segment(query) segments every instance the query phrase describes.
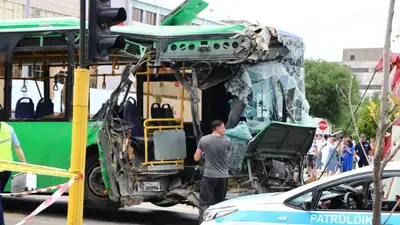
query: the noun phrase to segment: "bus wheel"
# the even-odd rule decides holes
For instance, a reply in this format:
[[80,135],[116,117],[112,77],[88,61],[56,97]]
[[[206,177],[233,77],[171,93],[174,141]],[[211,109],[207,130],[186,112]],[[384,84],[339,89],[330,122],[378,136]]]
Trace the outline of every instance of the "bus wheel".
[[85,199],[85,204],[88,208],[107,209],[117,210],[120,206],[121,203],[110,200],[108,196],[104,191],[106,188],[102,176],[100,163],[98,159],[98,154],[90,154],[92,155],[87,155],[85,171],[85,193],[84,191]]

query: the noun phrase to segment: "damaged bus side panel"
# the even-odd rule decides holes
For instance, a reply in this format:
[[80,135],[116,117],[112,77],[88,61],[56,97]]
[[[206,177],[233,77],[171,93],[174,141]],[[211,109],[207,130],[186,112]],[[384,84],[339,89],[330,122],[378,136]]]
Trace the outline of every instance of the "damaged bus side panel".
[[[101,165],[103,169],[104,186],[111,200],[126,206],[148,201],[160,206],[168,206],[183,202],[198,207],[198,193],[203,169],[192,160],[196,145],[202,135],[210,132],[210,124],[212,120],[219,119],[226,121],[226,135],[232,139],[232,145],[229,154],[231,182],[235,185],[230,191],[238,187],[241,191],[236,191],[235,196],[249,194],[289,190],[302,184],[302,160],[311,145],[315,132],[315,127],[306,126],[309,106],[305,97],[303,57],[304,53],[304,43],[299,37],[267,27],[253,26],[233,26],[235,31],[215,32],[217,28],[209,28],[209,32],[199,33],[180,27],[181,35],[172,27],[168,27],[173,35],[165,34],[161,37],[157,31],[140,35],[132,34],[132,28],[116,28],[115,32],[137,42],[155,40],[152,51],[144,53],[135,65],[128,64],[123,71],[120,84],[99,112],[97,120],[104,121],[98,136]],[[190,95],[192,123],[186,123],[172,116],[156,114],[161,111],[151,107],[151,117],[143,115],[143,87],[145,83],[167,79],[156,73],[144,72],[153,69],[160,70],[161,65],[168,67],[175,73],[171,80],[178,81]],[[133,102],[126,100],[127,94],[132,85],[132,74],[136,78],[138,98]],[[198,89],[202,90],[202,108],[199,112]],[[117,99],[123,95],[123,101],[119,104]]]

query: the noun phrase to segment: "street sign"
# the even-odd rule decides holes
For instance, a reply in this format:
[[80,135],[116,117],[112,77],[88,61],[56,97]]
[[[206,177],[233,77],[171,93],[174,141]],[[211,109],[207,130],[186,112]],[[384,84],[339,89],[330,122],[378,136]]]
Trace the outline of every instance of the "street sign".
[[327,129],[328,127],[328,122],[325,120],[321,120],[318,124],[318,128],[323,131]]

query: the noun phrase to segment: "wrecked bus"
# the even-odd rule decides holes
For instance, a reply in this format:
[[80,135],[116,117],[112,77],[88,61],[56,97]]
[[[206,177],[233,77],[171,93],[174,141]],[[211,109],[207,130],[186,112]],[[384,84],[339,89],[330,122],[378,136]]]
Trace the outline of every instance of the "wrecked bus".
[[[211,133],[210,124],[213,119],[221,119],[226,121],[226,134],[232,141],[230,156],[230,196],[290,190],[302,184],[302,164],[303,157],[310,147],[315,133],[315,127],[304,125],[308,115],[308,107],[304,91],[304,74],[303,61],[304,45],[301,39],[293,35],[268,27],[255,25],[251,26],[233,25],[221,27],[206,26],[198,27],[160,27],[144,30],[137,27],[118,27],[113,30],[125,38],[142,44],[149,39],[148,51],[144,50],[136,63],[126,66],[121,76],[121,83],[96,116],[97,120],[103,121],[98,137],[98,143],[100,154],[100,165],[102,176],[107,178],[99,191],[107,190],[104,194],[105,199],[118,202],[125,206],[148,201],[160,206],[169,206],[180,203],[198,206],[198,194],[202,168],[194,162],[193,157],[197,142],[203,134]],[[181,105],[174,107],[176,114],[169,104],[150,100],[153,84],[177,81],[182,86]],[[132,75],[135,76],[137,98],[118,103],[119,98],[126,99],[126,95],[133,82]],[[182,113],[187,110],[191,111],[192,121],[183,122]],[[184,108],[184,95],[190,102],[190,108]],[[201,101],[198,95],[201,90]]]
[[[227,26],[157,26],[149,28],[136,26],[114,27],[112,31],[123,36],[127,43],[123,51],[111,56],[109,60],[93,66],[92,78],[107,76],[120,76],[120,83],[98,112],[89,118],[87,139],[85,181],[85,206],[112,209],[148,201],[159,206],[169,206],[180,203],[197,206],[202,167],[193,161],[193,156],[197,142],[202,135],[210,132],[210,122],[216,118],[226,121],[226,135],[232,139],[232,148],[230,152],[231,196],[288,190],[302,184],[302,159],[310,146],[315,132],[315,127],[304,125],[308,115],[308,104],[305,97],[303,64],[304,44],[299,37],[269,27],[256,25],[231,25]],[[75,18],[43,18],[0,22],[1,59],[0,76],[4,91],[1,100],[1,119],[13,126],[21,142],[29,163],[68,169],[69,165],[72,127],[73,71],[77,66],[79,39],[79,20]],[[172,106],[153,93],[156,87],[172,85],[180,91],[174,97],[178,103]],[[38,176],[37,187],[42,188],[66,182],[65,178]],[[99,74],[96,69],[102,66],[112,66],[112,74]],[[23,66],[30,66],[28,76],[22,77]],[[136,98],[128,97],[132,88],[136,88]],[[14,89],[16,82],[23,82],[21,90]],[[26,89],[34,89],[36,93],[27,95]],[[187,111],[190,119],[182,119]],[[57,90],[61,83],[64,91]],[[22,96],[17,100],[14,96]]]

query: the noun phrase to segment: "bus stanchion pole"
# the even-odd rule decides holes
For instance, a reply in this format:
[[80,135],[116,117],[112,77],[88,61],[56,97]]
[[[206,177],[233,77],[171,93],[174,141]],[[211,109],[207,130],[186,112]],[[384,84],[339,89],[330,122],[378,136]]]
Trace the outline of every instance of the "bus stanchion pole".
[[[77,173],[84,173],[86,156],[86,151],[88,115],[88,103],[89,81],[90,74],[88,69],[76,69],[74,73],[74,85],[73,108],[72,133],[71,162],[70,172]],[[67,216],[68,225],[82,225],[83,221],[84,185],[84,179],[78,179],[71,187],[68,204],[68,218]]]
[[[87,134],[88,114],[89,81],[90,77],[90,73],[85,64],[86,22],[86,0],[80,0],[80,50],[79,54],[80,68],[74,71],[73,109],[72,130],[71,162],[70,172],[84,174],[85,167]],[[68,207],[67,224],[70,225],[82,225],[83,223],[84,184],[84,178],[76,181],[71,187],[69,195]]]

